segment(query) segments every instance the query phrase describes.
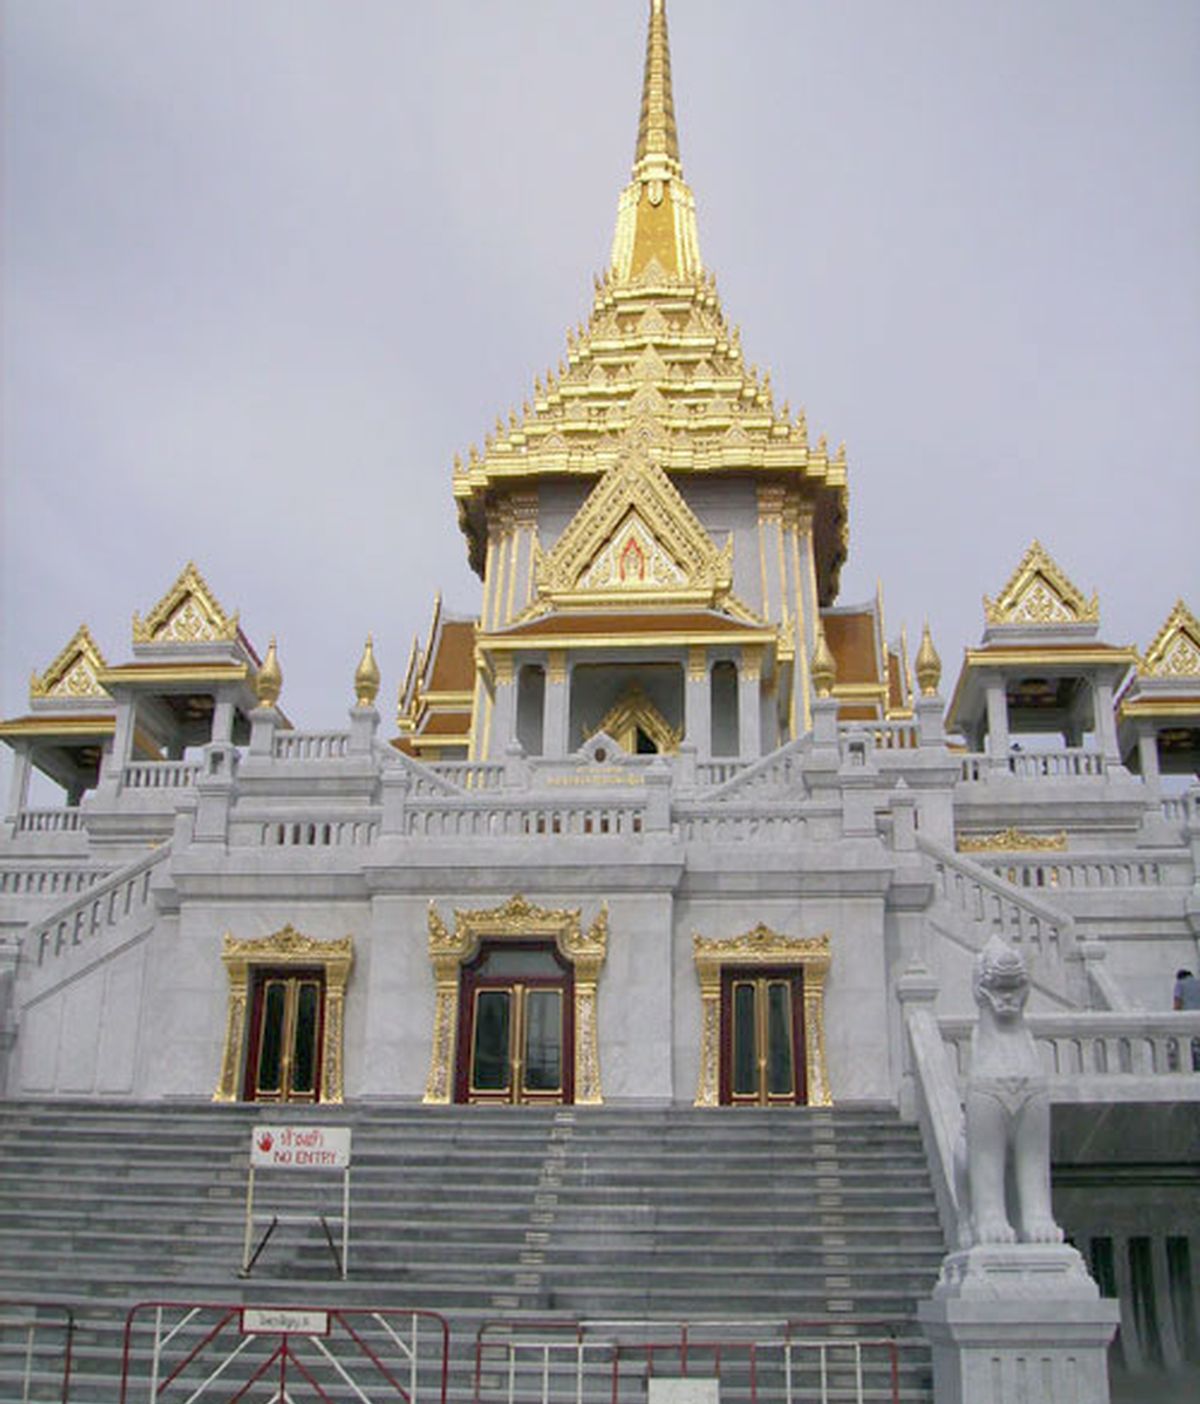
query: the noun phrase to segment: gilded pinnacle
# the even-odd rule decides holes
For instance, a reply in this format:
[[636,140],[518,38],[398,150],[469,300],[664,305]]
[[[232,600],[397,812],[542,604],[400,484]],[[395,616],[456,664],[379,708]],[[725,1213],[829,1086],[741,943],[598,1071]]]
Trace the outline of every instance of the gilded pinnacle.
[[358,707],[369,707],[373,705],[380,687],[380,672],[373,653],[373,637],[368,635],[363,652],[355,673],[355,689]]
[[670,174],[681,174],[680,155],[673,99],[665,0],[652,0],[648,31],[643,91],[635,156],[635,170],[650,157],[665,157],[675,168]]
[[828,647],[822,622],[818,618],[815,644],[811,659],[811,675],[818,697],[823,699],[829,697],[836,679],[836,663]]
[[923,696],[935,696],[941,678],[942,664],[933,644],[929,626],[927,621],[924,626],[921,642],[915,662],[915,671]]
[[275,707],[281,692],[283,678],[277,655],[276,640],[272,637],[264,660],[255,678],[255,691],[260,704],[265,707]]

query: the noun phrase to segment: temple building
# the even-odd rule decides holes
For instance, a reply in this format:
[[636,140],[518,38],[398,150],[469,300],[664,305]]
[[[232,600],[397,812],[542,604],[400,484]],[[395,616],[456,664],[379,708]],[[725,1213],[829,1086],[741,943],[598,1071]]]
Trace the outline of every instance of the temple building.
[[[955,1205],[931,1068],[953,1089],[968,1071],[975,960],[995,933],[1017,948],[1030,971],[1029,1022],[1050,1083],[1060,1217],[1095,1274],[1121,1296],[1131,1342],[1200,1306],[1194,1181],[1184,1186],[1170,1113],[1200,1097],[1190,1057],[1200,1018],[1167,1009],[1176,968],[1200,968],[1200,785],[1184,786],[1200,765],[1200,624],[1185,602],[1163,598],[1163,625],[1144,647],[1104,641],[1101,608],[1041,543],[1013,542],[1013,576],[988,587],[980,638],[948,684],[928,628],[915,648],[885,633],[882,600],[843,601],[838,580],[850,546],[847,452],[816,437],[747,360],[702,253],[675,120],[665,6],[652,0],[633,173],[619,196],[611,259],[560,363],[530,385],[526,403],[454,462],[448,485],[481,594],[475,614],[455,615],[439,599],[386,703],[371,640],[346,687],[347,727],[311,732],[285,713],[287,649],[247,638],[219,591],[192,562],[135,616],[126,661],[105,660],[86,625],[35,663],[26,713],[0,723],[16,761],[0,834],[0,1085],[10,1097],[292,1103],[528,1103],[697,1107],[890,1105],[921,1125],[948,1236]],[[30,806],[35,770],[62,789],[61,806]],[[1148,1276],[1129,1267],[1133,1239],[1155,1244]]]

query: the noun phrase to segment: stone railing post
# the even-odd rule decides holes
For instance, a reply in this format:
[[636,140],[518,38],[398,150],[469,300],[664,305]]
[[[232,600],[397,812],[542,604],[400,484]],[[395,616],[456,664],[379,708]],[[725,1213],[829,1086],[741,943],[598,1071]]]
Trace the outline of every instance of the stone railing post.
[[915,704],[919,743],[921,747],[943,746],[945,741],[943,700],[938,694],[919,696]]
[[350,731],[348,749],[351,755],[369,755],[373,753],[375,738],[380,720],[380,714],[374,706],[359,704],[349,709]]
[[227,839],[229,815],[235,789],[238,754],[236,747],[228,743],[211,743],[203,749],[201,771],[195,787],[197,799],[193,841],[197,843],[225,843]]
[[269,759],[273,753],[274,735],[282,719],[278,709],[261,703],[250,712],[250,724],[251,728],[248,752],[250,757]]
[[892,846],[895,852],[910,852],[916,849],[916,816],[917,798],[901,776],[888,801],[892,816]]
[[696,745],[689,741],[684,741],[679,748],[676,763],[676,784],[680,792],[690,794],[695,792],[698,782],[698,751]]
[[382,803],[381,834],[403,834],[405,813],[413,782],[411,773],[406,765],[402,763],[385,769],[381,781]]
[[646,832],[666,832],[670,830],[671,807],[671,775],[668,765],[662,757],[658,755],[646,772],[645,781],[647,791]]
[[518,740],[512,740],[506,746],[504,751],[502,787],[506,790],[511,791],[526,790],[529,785],[529,768],[524,748]]

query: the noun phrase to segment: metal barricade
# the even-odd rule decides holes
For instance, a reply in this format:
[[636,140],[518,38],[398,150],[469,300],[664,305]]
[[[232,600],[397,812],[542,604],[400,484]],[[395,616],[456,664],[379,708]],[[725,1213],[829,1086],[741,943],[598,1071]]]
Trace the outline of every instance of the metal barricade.
[[32,1404],[36,1401],[69,1401],[75,1321],[72,1310],[57,1303],[9,1300],[0,1300],[0,1396],[17,1404]]
[[443,1316],[423,1310],[326,1308],[152,1301],[134,1307],[126,1317],[120,1404],[167,1401],[229,1404],[250,1398],[255,1387],[273,1390],[269,1397],[293,1402],[357,1400],[364,1404],[401,1400],[406,1404],[446,1404],[450,1330]]
[[652,1380],[675,1379],[718,1381],[720,1390],[753,1404],[761,1397],[786,1404],[862,1404],[869,1398],[899,1401],[899,1348],[893,1332],[897,1323],[864,1318],[849,1322],[760,1320],[700,1321],[589,1321],[567,1318],[487,1320],[476,1331],[474,1404],[578,1404],[607,1397],[611,1404],[644,1403]]

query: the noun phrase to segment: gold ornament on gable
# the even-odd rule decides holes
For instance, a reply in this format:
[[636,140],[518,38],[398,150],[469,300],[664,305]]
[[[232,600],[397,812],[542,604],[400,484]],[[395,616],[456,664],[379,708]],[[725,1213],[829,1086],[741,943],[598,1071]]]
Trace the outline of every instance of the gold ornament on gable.
[[88,698],[108,698],[109,694],[98,681],[97,674],[106,667],[105,661],[86,624],[81,624],[67,644],[41,674],[35,672],[31,677],[29,691],[30,700],[46,698],[65,698],[74,700]]
[[232,641],[237,638],[239,630],[238,614],[226,615],[194,563],[189,562],[170,589],[143,620],[136,611],[133,617],[132,638],[134,643],[176,643],[183,644]]
[[985,620],[991,625],[1042,625],[1086,623],[1099,623],[1099,597],[1095,592],[1089,602],[1074,585],[1040,543],[1035,539],[996,600],[984,595]]
[[1177,677],[1192,677],[1200,675],[1200,621],[1180,598],[1146,651],[1137,671],[1144,676]]

